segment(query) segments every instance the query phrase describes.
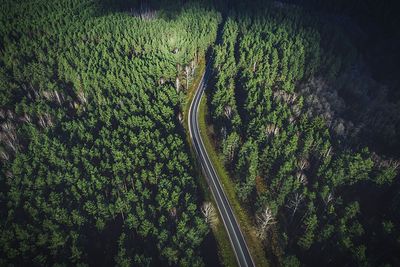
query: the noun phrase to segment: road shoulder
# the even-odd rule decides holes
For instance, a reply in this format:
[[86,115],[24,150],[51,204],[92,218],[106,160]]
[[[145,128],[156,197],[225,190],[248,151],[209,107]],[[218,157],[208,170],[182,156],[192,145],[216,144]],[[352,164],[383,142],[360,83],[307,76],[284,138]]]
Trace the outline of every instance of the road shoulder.
[[[188,91],[186,97],[186,102],[184,106],[184,120],[183,124],[185,128],[186,135],[188,144],[189,144],[192,158],[193,165],[195,170],[195,175],[199,178],[198,183],[202,191],[204,197],[204,201],[209,202],[213,204],[216,209],[217,206],[211,192],[208,186],[206,179],[202,173],[201,168],[198,164],[196,159],[196,155],[194,151],[190,137],[188,126],[188,118],[190,105],[200,82],[205,69],[205,61],[203,57],[196,70],[194,78]],[[237,264],[235,255],[229,240],[229,238],[219,213],[217,211],[218,217],[218,222],[215,227],[211,227],[212,233],[217,243],[218,249],[218,254],[220,261],[221,265],[226,266],[232,267],[238,266]]]
[[236,217],[256,266],[269,266],[269,262],[267,261],[261,240],[258,239],[255,233],[249,214],[241,204],[236,195],[234,183],[227,172],[222,163],[221,158],[216,150],[211,138],[210,126],[207,123],[208,110],[207,105],[207,94],[204,94],[199,107],[199,125],[201,137],[208,155],[217,173],[226,195]]

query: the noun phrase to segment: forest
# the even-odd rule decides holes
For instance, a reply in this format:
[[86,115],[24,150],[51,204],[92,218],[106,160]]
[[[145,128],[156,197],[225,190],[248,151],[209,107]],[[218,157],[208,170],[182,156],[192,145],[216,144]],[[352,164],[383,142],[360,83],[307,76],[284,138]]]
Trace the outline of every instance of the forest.
[[376,80],[368,67],[368,62],[360,48],[360,35],[366,34],[348,17],[323,13],[318,8],[308,9],[294,3],[275,2],[266,3],[262,9],[259,4],[252,6],[238,3],[239,8],[228,13],[225,18],[221,39],[215,47],[213,62],[213,84],[209,89],[210,121],[213,125],[213,132],[225,165],[235,182],[237,196],[252,215],[258,238],[263,240],[268,260],[275,266],[399,266],[400,260],[398,252],[400,236],[399,213],[400,203],[398,171],[400,165],[398,149],[400,113],[399,106],[398,81]]
[[0,132],[0,185],[0,265],[30,266],[77,265],[106,266],[152,266],[169,265],[196,266],[204,264],[198,248],[209,230],[200,212],[198,190],[190,160],[180,115],[185,99],[185,91],[201,54],[214,41],[220,14],[195,3],[164,11],[147,6],[137,7],[134,3],[128,10],[125,6],[86,0],[38,1],[1,1],[1,38],[0,78],[1,87]]
[[234,185],[235,195],[249,216],[270,266],[400,266],[400,98],[398,14],[391,1],[381,5],[371,0],[328,1],[300,0],[274,1],[146,0],[65,0],[53,1],[3,0],[0,8],[0,266],[205,266],[208,258],[220,256],[208,242],[213,233],[210,221],[219,220],[205,216],[213,207],[204,201],[204,194],[184,125],[190,87],[194,84],[197,68],[206,61],[212,68],[206,91],[210,136]]

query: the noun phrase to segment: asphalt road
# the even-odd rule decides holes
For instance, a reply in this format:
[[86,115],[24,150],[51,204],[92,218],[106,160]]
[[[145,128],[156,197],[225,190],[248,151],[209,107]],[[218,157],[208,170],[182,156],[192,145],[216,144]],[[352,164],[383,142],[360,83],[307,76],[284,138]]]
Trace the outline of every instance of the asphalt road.
[[198,161],[201,165],[202,169],[215,200],[220,214],[227,232],[237,260],[239,266],[255,266],[244,238],[227,198],[224,192],[218,176],[211,162],[207,153],[200,134],[198,119],[198,109],[207,83],[207,79],[210,73],[210,65],[207,65],[205,72],[198,87],[189,109],[189,116],[188,123],[191,140],[196,153]]

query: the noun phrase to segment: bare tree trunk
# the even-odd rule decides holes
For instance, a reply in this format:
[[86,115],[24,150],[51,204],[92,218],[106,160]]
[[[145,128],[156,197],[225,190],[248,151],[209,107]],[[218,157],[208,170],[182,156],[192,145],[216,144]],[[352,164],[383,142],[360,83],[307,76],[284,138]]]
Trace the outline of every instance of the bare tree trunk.
[[179,77],[176,77],[176,83],[175,84],[176,88],[176,92],[179,92],[180,88],[180,82]]
[[208,223],[213,226],[215,226],[218,222],[218,218],[213,205],[211,202],[206,202],[202,205],[201,209],[201,213],[202,212],[205,218],[206,223]]
[[289,203],[285,206],[288,207],[290,209],[292,209],[292,216],[291,214],[292,220],[294,216],[304,198],[305,197],[301,194],[296,193],[292,199],[290,199]]
[[266,207],[262,213],[257,215],[256,218],[258,226],[257,231],[257,235],[262,239],[264,239],[266,235],[266,232],[271,225],[276,223],[272,214],[272,212],[269,207]]
[[189,66],[185,66],[186,83],[186,88],[188,91],[189,87],[189,82],[190,68]]

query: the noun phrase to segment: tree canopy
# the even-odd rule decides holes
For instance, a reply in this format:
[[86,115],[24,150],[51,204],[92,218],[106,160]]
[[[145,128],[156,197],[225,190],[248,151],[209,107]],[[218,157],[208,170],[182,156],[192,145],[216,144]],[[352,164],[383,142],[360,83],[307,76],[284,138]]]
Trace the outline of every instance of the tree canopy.
[[[215,38],[220,15],[199,4],[189,3],[171,11],[145,10],[156,14],[152,16],[145,15],[133,5],[129,11],[111,12],[94,1],[63,0],[54,2],[42,1],[6,1],[2,3],[0,39],[1,126],[0,200],[1,206],[0,265],[8,264],[23,265],[29,263],[39,266],[49,265],[114,264],[125,266],[138,265],[172,265],[195,266],[202,265],[199,248],[209,229],[201,214],[196,183],[190,163],[184,133],[178,115],[183,105],[185,90],[199,58]],[[184,81],[176,87],[176,79]],[[191,75],[184,74],[185,69],[190,71]]]

